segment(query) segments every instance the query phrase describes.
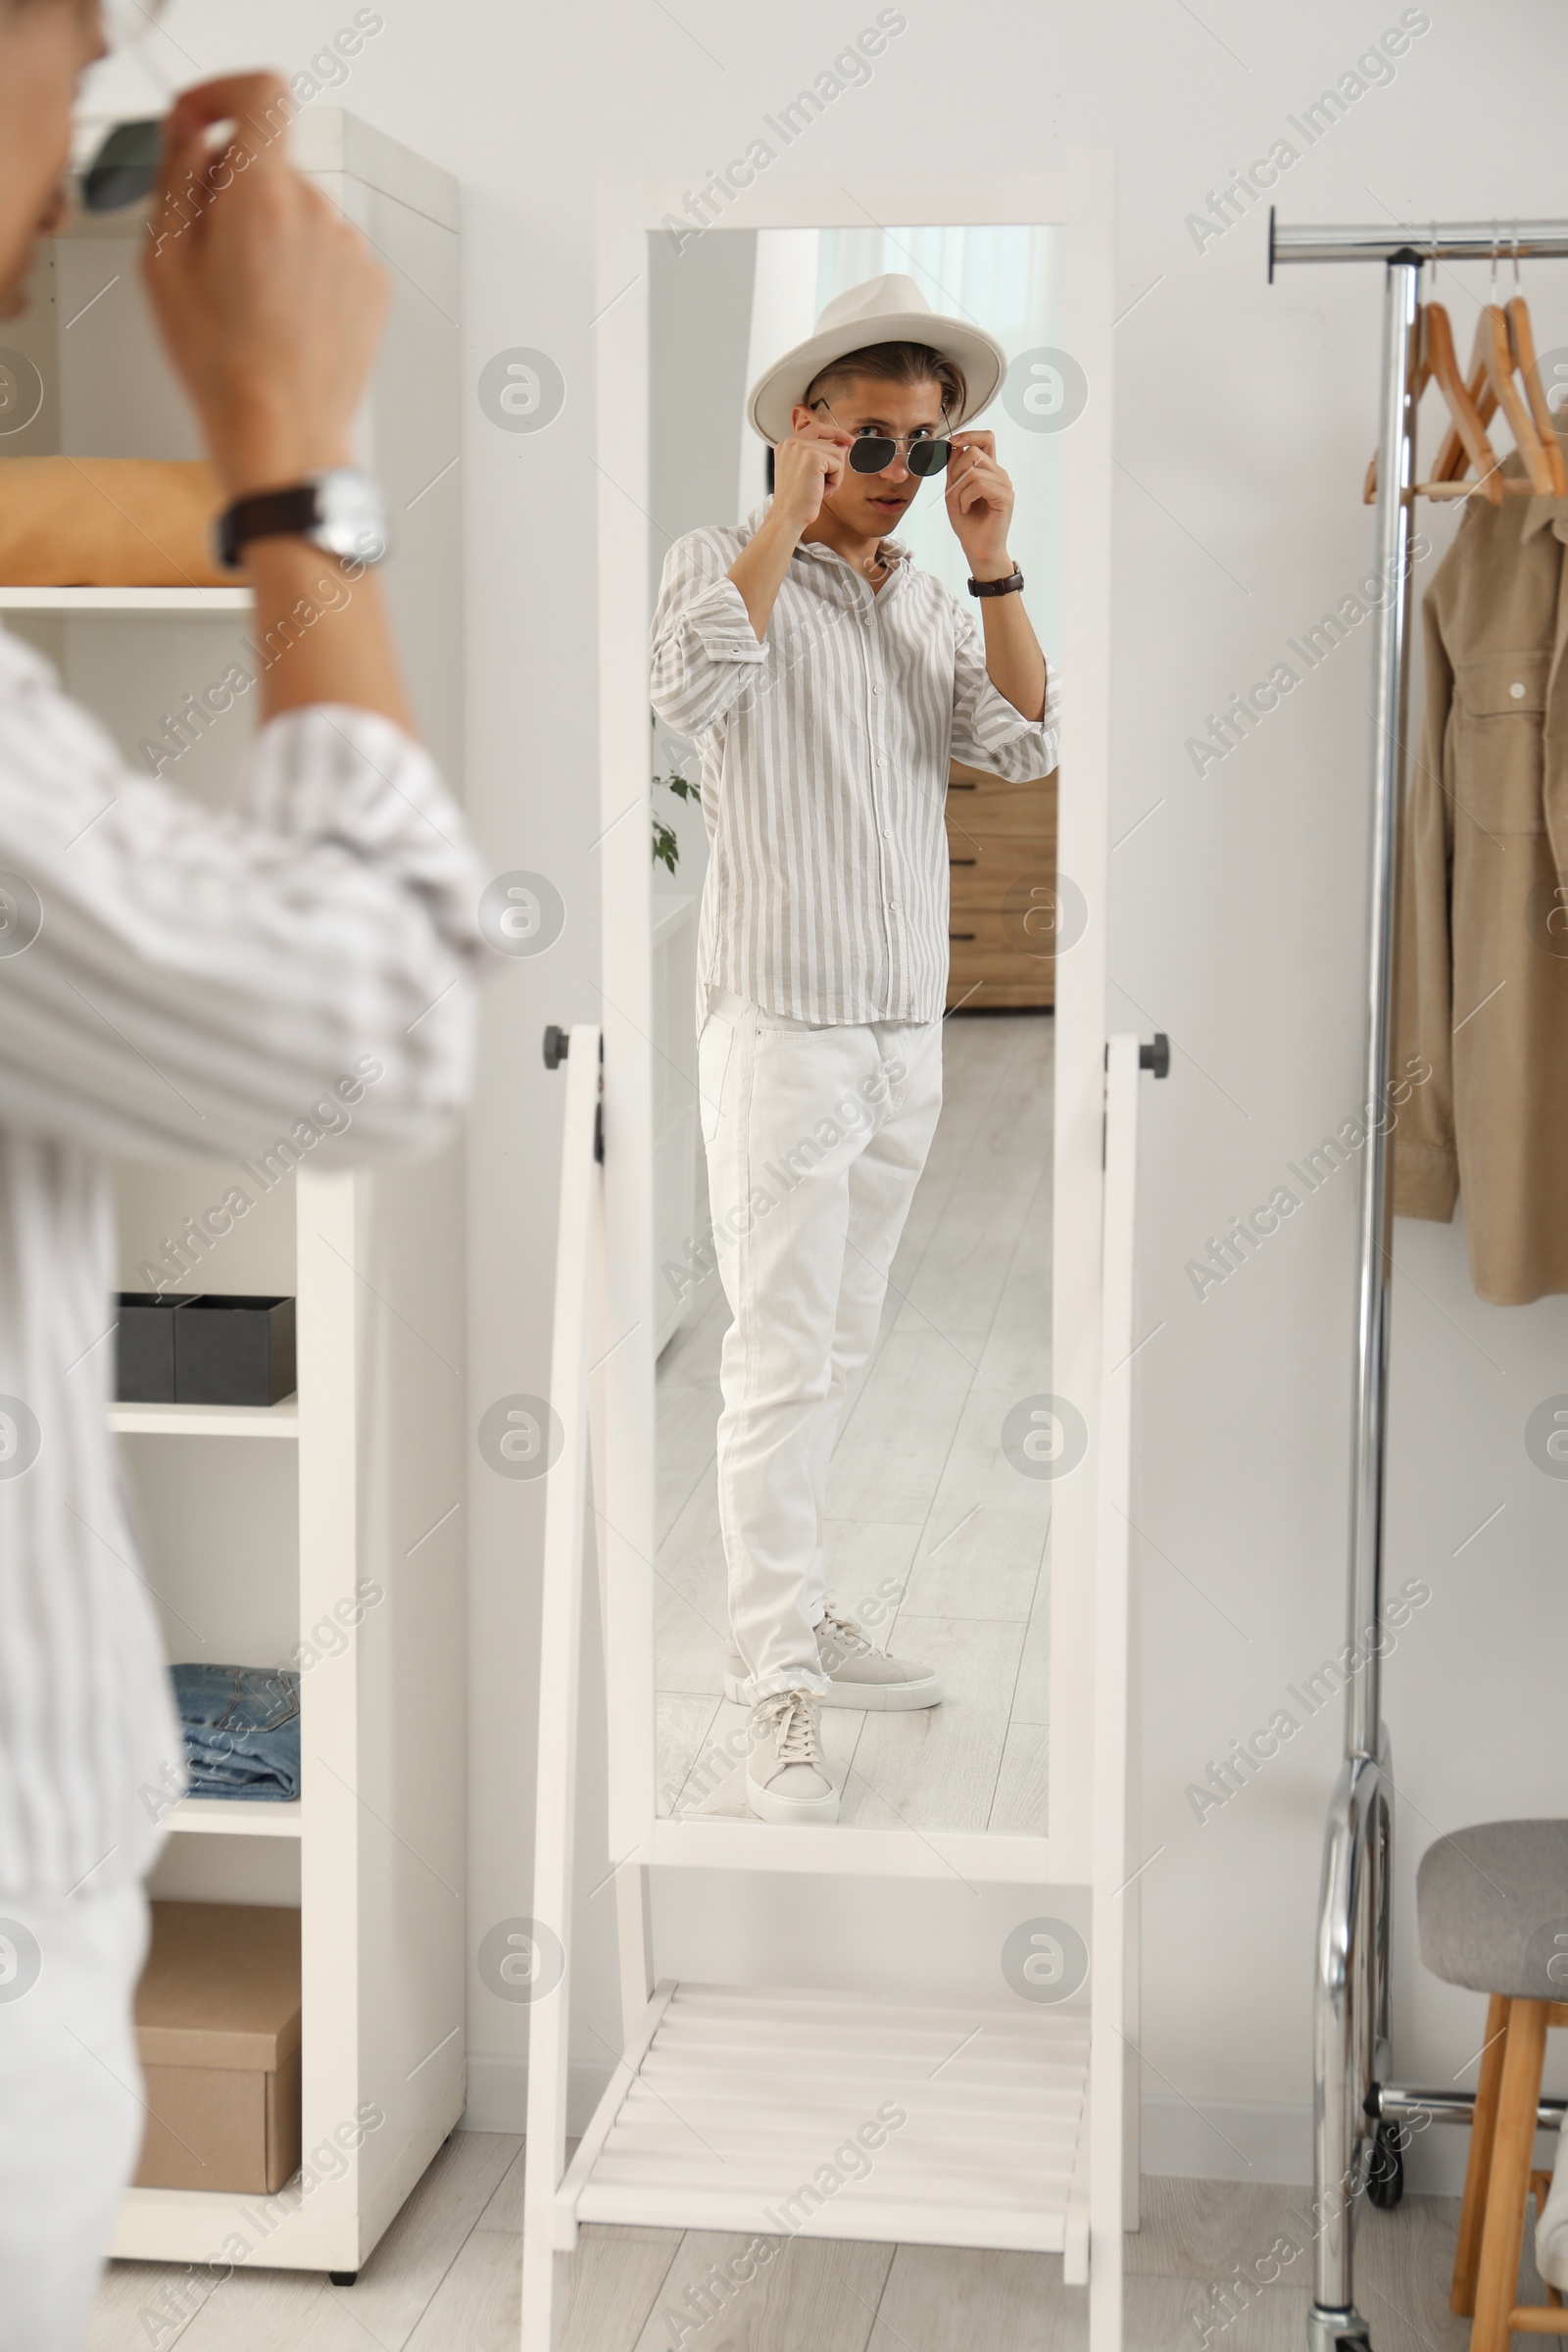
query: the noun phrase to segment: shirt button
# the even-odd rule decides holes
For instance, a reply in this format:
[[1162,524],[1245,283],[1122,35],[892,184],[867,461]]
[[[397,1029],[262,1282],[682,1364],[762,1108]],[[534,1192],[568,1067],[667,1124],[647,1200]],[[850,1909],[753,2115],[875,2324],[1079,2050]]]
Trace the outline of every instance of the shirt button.
[[1515,681],[1510,684],[1509,691],[1511,697],[1516,700],[1520,700],[1524,698],[1526,691],[1525,684],[1521,681]]
[[874,694],[879,695],[883,692],[882,684],[878,683],[873,685],[872,690]]

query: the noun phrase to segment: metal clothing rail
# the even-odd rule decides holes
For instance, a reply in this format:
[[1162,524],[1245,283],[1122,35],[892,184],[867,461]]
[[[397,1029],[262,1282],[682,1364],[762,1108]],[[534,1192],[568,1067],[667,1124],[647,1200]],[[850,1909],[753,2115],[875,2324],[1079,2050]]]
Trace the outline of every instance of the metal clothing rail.
[[[1353,2303],[1353,2227],[1363,2190],[1384,2206],[1396,2203],[1402,2187],[1401,2128],[1407,2119],[1466,2120],[1474,2102],[1388,2082],[1393,1788],[1387,1736],[1380,1719],[1381,1643],[1367,1643],[1365,1668],[1347,1688],[1344,1760],[1328,1815],[1320,1894],[1314,1996],[1314,2284],[1308,2327],[1309,2352],[1370,2352],[1368,2328]],[[1409,636],[1408,544],[1415,456],[1414,337],[1421,268],[1433,261],[1568,258],[1568,221],[1281,227],[1270,211],[1267,275],[1286,263],[1378,262],[1386,266],[1375,534],[1379,568],[1391,591],[1375,614],[1370,793],[1371,845],[1364,1024],[1364,1103],[1378,1103],[1388,1083],[1393,997],[1395,886],[1403,764]],[[1388,1157],[1385,1127],[1371,1118],[1359,1184],[1360,1254],[1355,1358],[1348,1630],[1352,1643],[1381,1624],[1390,1280]]]

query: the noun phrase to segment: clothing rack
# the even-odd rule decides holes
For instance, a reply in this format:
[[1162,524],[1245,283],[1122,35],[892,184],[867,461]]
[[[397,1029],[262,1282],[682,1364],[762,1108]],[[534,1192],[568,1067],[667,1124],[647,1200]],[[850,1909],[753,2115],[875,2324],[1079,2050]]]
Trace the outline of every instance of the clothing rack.
[[[1314,2278],[1307,2328],[1309,2352],[1370,2352],[1369,2329],[1353,2298],[1353,2230],[1363,2190],[1384,2207],[1402,2194],[1402,2125],[1410,2120],[1470,2122],[1474,2097],[1403,2087],[1389,2082],[1389,1976],[1394,1786],[1380,1707],[1381,1668],[1378,1646],[1370,1646],[1365,1669],[1347,1686],[1344,1760],[1327,1820],[1320,1896],[1314,1996]],[[1395,894],[1407,698],[1410,508],[1415,476],[1414,337],[1422,267],[1438,261],[1568,258],[1568,220],[1384,226],[1280,226],[1270,209],[1267,276],[1284,264],[1374,262],[1385,266],[1376,522],[1377,561],[1392,590],[1375,614],[1370,793],[1371,845],[1364,1041],[1365,1102],[1377,1101],[1388,1080],[1393,993]],[[1391,1260],[1386,1245],[1390,1216],[1386,1132],[1373,1124],[1359,1176],[1360,1256],[1356,1339],[1348,1588],[1349,1639],[1381,1625]]]

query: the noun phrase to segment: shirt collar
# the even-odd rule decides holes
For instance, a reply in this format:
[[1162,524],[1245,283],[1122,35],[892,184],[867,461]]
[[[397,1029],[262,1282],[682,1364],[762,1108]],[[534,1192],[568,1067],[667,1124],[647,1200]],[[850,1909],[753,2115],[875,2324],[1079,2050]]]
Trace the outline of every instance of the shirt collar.
[[[863,576],[839,553],[822,542],[800,542],[795,550],[796,554],[809,560],[827,562],[841,565],[858,579]],[[891,569],[912,564],[912,555],[907,545],[894,538],[884,538],[879,544]],[[755,534],[767,514],[772,501],[769,497],[754,509],[747,518],[748,533]]]
[[1551,527],[1560,541],[1568,540],[1568,502],[1537,493],[1528,501],[1521,535],[1521,544],[1528,544],[1544,529]]

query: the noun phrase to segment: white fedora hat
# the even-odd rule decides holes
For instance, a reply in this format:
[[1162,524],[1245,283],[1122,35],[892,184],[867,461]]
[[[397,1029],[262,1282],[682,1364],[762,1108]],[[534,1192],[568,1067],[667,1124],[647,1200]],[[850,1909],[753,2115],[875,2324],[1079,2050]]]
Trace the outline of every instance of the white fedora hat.
[[902,341],[925,344],[956,363],[963,372],[968,394],[961,415],[948,420],[956,426],[970,421],[990,404],[1000,388],[1008,362],[997,340],[971,323],[933,312],[912,277],[889,272],[844,292],[824,306],[811,336],[793,348],[762,374],[750,393],[746,415],[754,429],[772,446],[791,435],[793,411],[812,381],[832,361],[873,344]]

